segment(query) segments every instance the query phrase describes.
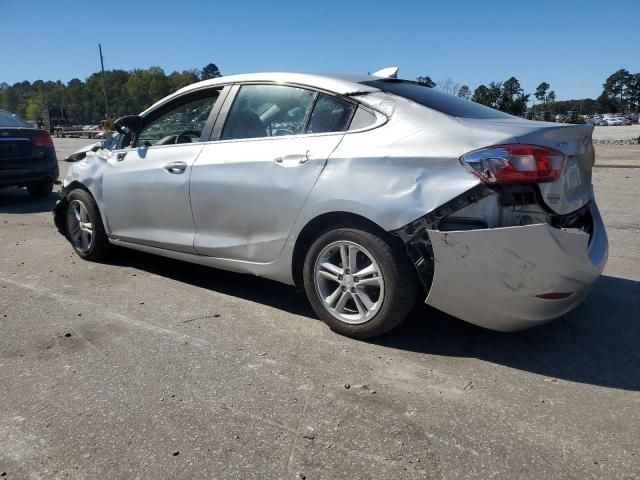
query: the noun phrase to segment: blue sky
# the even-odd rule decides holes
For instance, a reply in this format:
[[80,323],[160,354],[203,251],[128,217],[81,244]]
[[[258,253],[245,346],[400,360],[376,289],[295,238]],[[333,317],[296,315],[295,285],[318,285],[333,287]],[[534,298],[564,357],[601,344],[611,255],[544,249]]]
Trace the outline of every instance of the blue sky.
[[561,99],[599,96],[605,78],[620,67],[640,73],[640,0],[472,1],[326,1],[320,2],[183,0],[179,2],[163,0],[150,1],[0,0],[0,21],[3,41],[0,50],[0,82],[83,79],[99,68],[97,44],[102,42],[106,69],[132,69],[157,65],[168,71],[199,68],[212,61],[226,74],[260,71],[297,71],[362,73],[397,64],[403,79],[426,75],[437,81],[450,77],[456,82],[468,84],[473,89],[480,84],[515,76],[529,93],[542,81],[548,81]]

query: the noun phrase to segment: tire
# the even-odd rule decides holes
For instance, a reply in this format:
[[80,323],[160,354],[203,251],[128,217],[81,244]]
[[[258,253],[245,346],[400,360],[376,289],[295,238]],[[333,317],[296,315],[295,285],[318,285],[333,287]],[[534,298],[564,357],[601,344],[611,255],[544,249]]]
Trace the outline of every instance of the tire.
[[54,185],[53,180],[49,179],[34,184],[28,185],[27,189],[31,196],[35,198],[43,198],[48,196],[53,190]]
[[[66,235],[77,254],[83,259],[93,261],[98,261],[106,257],[109,250],[110,244],[105,232],[98,207],[94,199],[90,193],[82,189],[75,189],[68,194],[67,199],[66,222]],[[90,224],[90,229],[87,229],[88,223]],[[81,223],[77,220],[79,215]]]
[[[355,339],[370,339],[384,334],[400,324],[414,307],[417,296],[417,277],[407,255],[399,244],[386,234],[364,225],[340,227],[323,232],[311,245],[303,266],[303,281],[306,294],[316,314],[335,332]],[[352,270],[344,268],[344,258],[349,266],[356,265]],[[347,255],[343,255],[345,246]],[[367,313],[362,313],[363,307]]]

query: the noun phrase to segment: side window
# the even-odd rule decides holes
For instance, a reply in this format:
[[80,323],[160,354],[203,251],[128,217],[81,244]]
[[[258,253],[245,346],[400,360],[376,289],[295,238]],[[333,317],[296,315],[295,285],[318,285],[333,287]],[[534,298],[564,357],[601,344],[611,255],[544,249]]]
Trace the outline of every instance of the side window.
[[145,145],[149,146],[198,142],[204,126],[219,95],[219,91],[213,91],[208,96],[184,101],[175,106],[145,126],[139,134],[137,140],[137,145]]
[[305,89],[281,85],[245,85],[240,88],[229,113],[221,136],[222,140],[254,138],[293,135],[304,133],[305,125],[315,97],[315,93]]
[[348,126],[356,106],[355,104],[327,95],[321,94],[317,101],[310,120],[306,133],[340,132],[346,130]]
[[377,120],[376,115],[359,106],[352,120],[350,125],[349,130],[356,130],[367,127],[376,123]]

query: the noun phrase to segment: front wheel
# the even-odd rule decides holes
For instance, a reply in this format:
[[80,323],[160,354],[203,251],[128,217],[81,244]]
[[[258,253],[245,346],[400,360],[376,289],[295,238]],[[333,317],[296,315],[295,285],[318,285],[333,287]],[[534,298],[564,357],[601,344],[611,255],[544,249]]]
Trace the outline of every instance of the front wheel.
[[304,287],[308,298],[316,314],[335,332],[354,338],[365,339],[380,336],[400,324],[413,308],[416,298],[417,280],[406,253],[388,237],[364,226],[357,228],[340,228],[328,231],[317,238],[311,247],[306,257],[303,272]]
[[100,260],[106,256],[110,245],[104,229],[99,211],[96,202],[89,192],[82,189],[76,189],[69,193],[67,200],[66,230],[67,236],[77,254],[84,259],[94,261]]

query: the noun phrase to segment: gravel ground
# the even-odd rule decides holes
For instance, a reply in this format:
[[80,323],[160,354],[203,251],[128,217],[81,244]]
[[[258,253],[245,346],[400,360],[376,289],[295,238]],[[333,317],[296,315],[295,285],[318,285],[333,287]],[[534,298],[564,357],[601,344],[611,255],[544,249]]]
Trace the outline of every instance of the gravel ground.
[[[402,327],[377,342],[360,342],[337,336],[316,320],[305,299],[289,287],[261,279],[229,273],[118,249],[107,263],[82,262],[54,229],[49,211],[57,196],[33,202],[23,190],[0,190],[0,473],[3,479],[116,478],[322,479],[469,478],[640,479],[640,220],[640,168],[616,168],[621,165],[640,166],[640,155],[632,153],[620,161],[626,146],[598,152],[597,167],[594,172],[595,189],[610,238],[610,258],[606,270],[583,305],[564,318],[535,329],[513,334],[489,332],[420,306]],[[61,158],[87,140],[55,139]]]

